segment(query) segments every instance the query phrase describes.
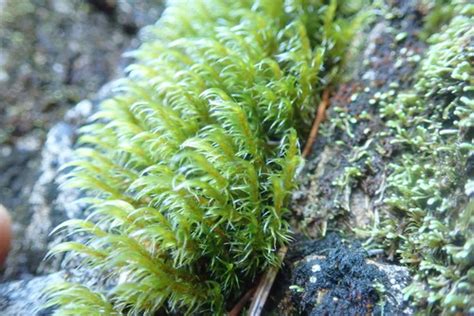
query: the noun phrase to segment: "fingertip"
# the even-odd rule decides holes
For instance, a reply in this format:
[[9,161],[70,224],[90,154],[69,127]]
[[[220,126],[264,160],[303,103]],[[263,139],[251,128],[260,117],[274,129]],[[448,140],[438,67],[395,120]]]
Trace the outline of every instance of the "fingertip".
[[4,264],[8,255],[11,245],[11,218],[8,212],[4,206],[0,204],[0,268]]

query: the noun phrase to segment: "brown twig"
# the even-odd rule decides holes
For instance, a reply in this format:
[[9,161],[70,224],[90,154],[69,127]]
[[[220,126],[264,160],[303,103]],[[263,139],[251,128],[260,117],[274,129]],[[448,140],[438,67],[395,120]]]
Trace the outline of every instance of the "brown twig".
[[[251,288],[239,301],[228,314],[227,316],[236,316],[240,315],[241,311],[250,299],[254,298],[253,299],[248,316],[259,316],[263,308],[275,278],[278,272],[278,268],[274,267],[270,267],[262,276],[259,281],[258,285]],[[283,246],[279,251],[278,255],[280,260],[283,261],[287,251],[287,247]]]
[[[248,315],[251,316],[259,316],[264,306],[269,294],[274,281],[279,270],[279,267],[271,267],[266,271],[261,280],[253,297],[253,300],[250,307]],[[279,249],[278,255],[281,262],[282,262],[287,252],[288,247],[284,246]]]
[[248,291],[246,293],[233,308],[228,314],[228,316],[239,316],[241,311],[247,303],[253,296],[257,288],[257,286],[254,286]]
[[329,90],[327,87],[323,92],[322,100],[319,105],[317,110],[317,114],[312,126],[309,136],[303,151],[302,156],[306,159],[309,155],[313,145],[317,137],[320,125],[324,121],[325,117],[325,112],[329,104]]

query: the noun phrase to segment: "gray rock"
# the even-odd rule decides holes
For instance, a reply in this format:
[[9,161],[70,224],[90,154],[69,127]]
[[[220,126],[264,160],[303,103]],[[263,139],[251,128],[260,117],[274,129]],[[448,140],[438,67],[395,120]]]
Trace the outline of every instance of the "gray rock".
[[404,303],[403,291],[405,287],[409,285],[412,279],[409,269],[406,267],[401,266],[392,264],[381,263],[373,260],[368,260],[368,264],[372,264],[377,266],[379,270],[383,271],[388,279],[390,284],[386,291],[390,294],[386,296],[389,303],[395,306],[399,306],[402,314],[408,315],[412,315],[414,311],[411,307]]
[[66,114],[65,121],[57,123],[49,132],[41,154],[41,165],[39,171],[39,176],[34,184],[28,200],[29,210],[32,216],[23,233],[23,239],[15,241],[12,251],[7,261],[5,275],[14,275],[19,267],[26,263],[31,267],[41,266],[37,273],[57,271],[59,267],[51,267],[51,263],[41,263],[50,245],[51,238],[49,234],[53,227],[67,219],[78,216],[82,206],[72,202],[79,197],[79,191],[68,189],[58,190],[66,179],[60,176],[60,168],[74,157],[73,147],[77,136],[77,130],[91,113],[93,108],[92,102],[86,100],[81,102]]
[[[94,0],[57,0],[53,1],[39,0],[0,0],[0,41],[2,45],[0,52],[0,130],[0,202],[11,211],[13,219],[13,248],[10,254],[5,271],[0,271],[0,281],[19,279],[36,274],[59,270],[57,263],[41,263],[45,253],[50,245],[57,242],[56,238],[48,236],[50,229],[65,219],[75,217],[80,213],[83,206],[72,203],[78,196],[77,192],[58,189],[64,180],[58,171],[60,166],[71,159],[73,145],[77,136],[76,129],[94,109],[97,102],[82,101],[64,116],[65,112],[81,100],[94,98],[100,100],[107,96],[108,86],[97,93],[100,87],[121,75],[123,66],[130,62],[122,57],[122,53],[137,46],[136,32],[140,27],[153,22],[158,18],[163,6],[161,2],[141,0],[137,1],[94,1],[100,3],[116,3],[115,13],[113,17],[93,4]],[[127,24],[134,25],[130,29]]]
[[49,311],[40,312],[41,308],[44,303],[44,298],[42,294],[45,288],[49,285],[61,280],[63,274],[59,273],[55,273],[46,276],[36,277],[29,280],[15,281],[0,284],[0,310],[2,316],[49,315]]
[[156,18],[161,12],[163,8],[163,1],[157,0],[87,0],[92,6],[106,15],[112,21],[120,25],[125,33],[134,34],[141,28],[145,26],[156,22]]
[[[39,169],[39,176],[33,187],[29,199],[30,210],[32,216],[26,228],[23,232],[23,239],[16,242],[7,261],[5,275],[17,275],[18,269],[25,265],[35,268],[35,274],[48,274],[44,277],[33,277],[24,272],[21,277],[26,281],[9,282],[0,284],[0,315],[32,315],[31,313],[25,314],[21,312],[39,306],[42,301],[38,293],[34,295],[28,300],[23,300],[31,290],[37,293],[52,282],[60,280],[64,274],[61,270],[77,263],[77,258],[69,258],[65,261],[63,256],[58,256],[44,260],[46,252],[65,238],[65,233],[51,236],[50,233],[53,228],[64,221],[73,218],[83,218],[86,205],[77,202],[81,195],[79,190],[62,186],[66,180],[67,170],[61,170],[62,166],[74,159],[74,148],[78,135],[78,129],[85,124],[90,117],[97,109],[99,102],[109,96],[113,83],[105,86],[97,93],[100,100],[93,101],[83,100],[65,114],[64,120],[54,125],[49,132],[41,154],[41,165]],[[69,275],[72,279],[84,283],[97,284],[100,277],[96,271],[90,271],[79,276]]]
[[85,206],[77,203],[81,193],[75,189],[63,187],[66,178],[60,168],[74,159],[74,144],[78,134],[78,129],[92,113],[93,106],[90,101],[86,100],[81,102],[66,114],[65,121],[57,123],[49,132],[42,154],[42,163],[40,176],[34,186],[29,200],[33,214],[32,219],[26,230],[26,234],[24,243],[28,245],[28,255],[37,254],[39,268],[37,273],[53,272],[59,270],[59,264],[58,260],[43,261],[44,256],[52,244],[57,244],[57,237],[48,235],[53,228],[68,219],[81,217],[81,213]]
[[129,25],[141,28],[147,25],[152,24],[156,22],[156,16],[159,16],[162,10],[162,5],[163,1],[159,0],[117,0],[117,8],[118,22],[124,25]]

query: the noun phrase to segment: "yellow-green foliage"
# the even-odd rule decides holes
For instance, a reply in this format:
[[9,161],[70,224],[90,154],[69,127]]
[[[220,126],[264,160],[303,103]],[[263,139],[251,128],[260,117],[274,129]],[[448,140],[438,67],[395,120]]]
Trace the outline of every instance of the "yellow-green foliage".
[[429,50],[421,65],[417,82],[413,90],[399,94],[395,101],[382,106],[381,112],[390,130],[389,136],[392,143],[400,144],[402,153],[390,166],[390,175],[387,179],[385,204],[387,212],[381,214],[381,222],[375,223],[370,235],[371,246],[397,252],[401,262],[413,268],[414,281],[406,290],[406,297],[414,303],[422,314],[474,314],[474,210],[473,169],[474,145],[473,141],[474,129],[474,6],[466,5],[460,14],[454,18],[446,29],[431,37]]
[[64,223],[57,230],[70,229],[86,236],[84,243],[66,242],[53,249],[51,253],[72,252],[83,256],[82,269],[98,269],[108,276],[110,286],[89,288],[72,282],[51,287],[49,305],[58,305],[56,315],[152,314],[163,308],[184,313],[199,312],[221,314],[229,300],[237,298],[243,284],[268,267],[280,264],[275,251],[289,240],[289,231],[285,216],[291,191],[295,185],[295,174],[302,162],[297,137],[304,134],[312,120],[322,89],[334,78],[355,27],[350,17],[353,9],[333,1],[301,0],[265,0],[259,1],[231,0],[173,1],[156,25],[148,29],[151,36],[133,55],[137,61],[128,68],[128,75],[119,85],[114,98],[104,102],[93,124],[85,127],[78,152],[80,159],[74,162],[69,184],[86,191],[92,214],[85,220],[75,220]]

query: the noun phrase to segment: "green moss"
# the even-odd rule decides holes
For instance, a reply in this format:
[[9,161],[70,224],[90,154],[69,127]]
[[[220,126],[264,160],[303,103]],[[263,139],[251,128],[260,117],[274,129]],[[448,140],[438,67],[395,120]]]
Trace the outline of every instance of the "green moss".
[[392,144],[397,144],[403,154],[398,156],[390,166],[390,173],[386,182],[385,209],[369,234],[368,247],[385,249],[389,254],[396,255],[402,263],[413,269],[414,281],[406,290],[406,295],[421,311],[436,314],[474,313],[474,301],[474,205],[469,185],[472,181],[472,159],[468,160],[474,153],[473,133],[474,125],[474,68],[472,63],[474,59],[474,37],[472,9],[472,5],[463,8],[464,14],[455,17],[446,29],[430,38],[431,45],[421,65],[417,82],[413,90],[400,93],[395,101],[382,104],[381,113],[390,131],[388,136]]
[[418,5],[422,12],[425,11],[427,12],[423,19],[423,28],[419,35],[422,40],[427,40],[433,34],[438,32],[440,27],[448,24],[452,18],[458,14],[472,14],[472,8],[469,8],[469,0],[420,0]]
[[98,314],[153,314],[163,309],[189,314],[196,312],[222,314],[226,304],[239,296],[243,286],[268,267],[280,264],[276,251],[290,239],[290,233],[286,219],[290,194],[295,185],[295,175],[302,162],[297,137],[305,134],[311,123],[322,90],[335,79],[358,20],[351,20],[355,8],[332,1],[328,5],[317,1],[216,1],[177,1],[169,6],[158,23],[149,29],[150,38],[134,54],[138,61],[128,68],[129,75],[118,84],[115,97],[103,103],[94,123],[83,128],[79,160],[72,163],[69,185],[80,188],[88,194],[91,214],[87,220],[74,220],[62,224],[57,230],[69,229],[86,236],[84,242],[65,242],[52,250],[52,254],[67,251],[81,256],[83,269],[97,269],[107,276],[111,287],[88,287],[72,283],[59,284],[50,290],[49,306],[58,304],[57,315]]

